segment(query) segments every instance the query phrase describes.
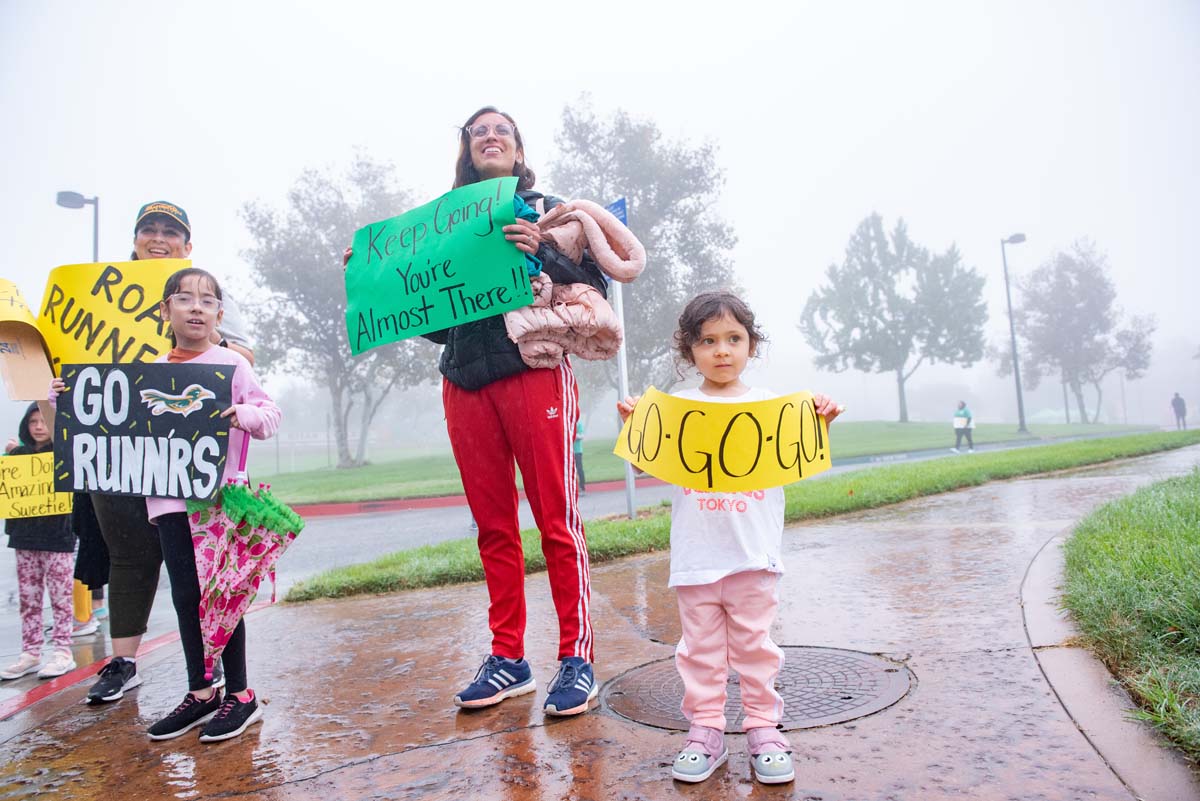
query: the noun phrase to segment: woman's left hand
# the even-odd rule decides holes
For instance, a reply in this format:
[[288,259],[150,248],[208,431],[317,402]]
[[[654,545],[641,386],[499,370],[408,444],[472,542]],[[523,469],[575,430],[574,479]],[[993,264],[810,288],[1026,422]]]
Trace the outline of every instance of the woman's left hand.
[[817,393],[813,393],[813,399],[817,413],[825,417],[827,425],[831,424],[839,415],[845,411],[845,407],[837,404],[830,397]]
[[507,240],[514,243],[522,252],[531,255],[536,255],[541,241],[541,232],[535,224],[526,220],[518,218],[514,223],[503,227],[503,231]]
[[242,427],[238,419],[237,414],[236,406],[231,406],[219,415],[223,418],[228,417],[232,417],[230,423],[232,428],[240,429]]

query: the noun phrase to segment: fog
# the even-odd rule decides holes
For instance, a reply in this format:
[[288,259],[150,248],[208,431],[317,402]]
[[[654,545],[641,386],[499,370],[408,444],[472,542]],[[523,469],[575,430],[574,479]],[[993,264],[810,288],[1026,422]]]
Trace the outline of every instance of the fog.
[[[1028,241],[1008,249],[1009,269],[1019,277],[1083,236],[1107,255],[1122,309],[1158,317],[1152,368],[1142,381],[1106,383],[1102,421],[1168,424],[1173,391],[1200,410],[1200,330],[1193,311],[1200,292],[1193,233],[1200,211],[1200,4],[1184,1],[1147,3],[1034,3],[625,3],[553,5],[318,3],[0,3],[0,151],[5,155],[0,230],[5,246],[0,275],[16,282],[32,306],[40,300],[50,268],[91,260],[92,213],[55,206],[59,189],[100,196],[100,258],[127,258],[136,209],[149,200],[168,199],[186,208],[194,228],[193,260],[242,293],[251,293],[241,252],[250,242],[237,211],[250,199],[280,204],[303,168],[346,165],[356,148],[397,164],[404,181],[422,198],[450,188],[457,125],[482,104],[496,104],[518,119],[534,169],[551,164],[561,111],[586,93],[601,116],[619,109],[654,121],[668,138],[715,143],[727,180],[718,208],[740,238],[733,255],[741,284],[773,342],[749,379],[781,391],[809,388],[835,395],[856,419],[897,419],[894,376],[817,372],[796,326],[802,304],[863,217],[879,211],[889,228],[902,216],[915,240],[938,252],[956,243],[965,261],[987,275],[988,341],[1003,344],[1007,335],[999,241],[1020,231]],[[985,361],[969,369],[924,365],[908,384],[912,419],[947,420],[957,399],[967,399],[980,421],[1016,420],[1014,386]],[[1025,400],[1031,420],[1062,421],[1062,391],[1053,380]],[[432,385],[410,394],[435,417],[438,392]],[[297,385],[271,378],[286,407]],[[307,414],[302,429],[321,428],[320,414]],[[399,414],[393,403],[382,425]]]

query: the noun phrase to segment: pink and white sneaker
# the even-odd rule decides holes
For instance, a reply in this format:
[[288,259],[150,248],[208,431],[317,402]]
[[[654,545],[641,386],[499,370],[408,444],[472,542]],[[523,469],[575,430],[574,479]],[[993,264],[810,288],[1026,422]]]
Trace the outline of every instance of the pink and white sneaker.
[[683,748],[677,756],[672,769],[672,778],[683,782],[694,783],[703,781],[710,777],[717,768],[726,762],[729,752],[725,745],[723,732],[717,729],[693,724],[690,728]]
[[768,784],[786,783],[795,780],[795,771],[791,753],[792,749],[785,736],[773,727],[758,727],[747,730],[748,743],[755,778],[761,783]]

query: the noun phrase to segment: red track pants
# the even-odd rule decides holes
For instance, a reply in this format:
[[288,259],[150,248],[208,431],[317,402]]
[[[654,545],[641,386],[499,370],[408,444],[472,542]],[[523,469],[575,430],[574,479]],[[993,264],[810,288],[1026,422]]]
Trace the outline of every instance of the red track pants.
[[584,529],[577,505],[577,488],[572,449],[578,415],[578,392],[572,369],[566,362],[554,369],[530,369],[475,390],[464,390],[443,378],[443,400],[449,436],[469,505],[478,527],[478,544],[490,598],[489,625],[493,635],[492,654],[511,659],[523,658],[526,611],[524,592],[525,567],[519,528],[514,463],[520,468],[527,497],[539,530],[559,626],[559,658],[577,656],[593,662],[589,566]]

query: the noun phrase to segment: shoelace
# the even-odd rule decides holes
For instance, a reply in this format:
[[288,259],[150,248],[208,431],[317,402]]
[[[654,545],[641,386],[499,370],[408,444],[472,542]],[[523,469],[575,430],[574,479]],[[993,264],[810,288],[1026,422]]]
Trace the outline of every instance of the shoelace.
[[574,665],[564,663],[561,667],[552,684],[555,690],[561,689],[565,687],[569,687],[575,685],[577,669]]
[[104,666],[99,672],[99,676],[108,676],[120,670],[117,660],[114,659]]
[[234,693],[230,693],[220,707],[215,716],[216,719],[222,719],[228,716],[234,708],[236,706],[241,703],[250,703],[249,701],[245,702],[241,702]]
[[484,677],[490,677],[493,672],[498,669],[500,659],[494,655],[489,655],[478,671],[476,675],[473,683],[478,683],[487,679]]
[[196,703],[203,703],[193,695],[189,693],[181,703],[176,708],[171,714],[174,715],[181,713]]

